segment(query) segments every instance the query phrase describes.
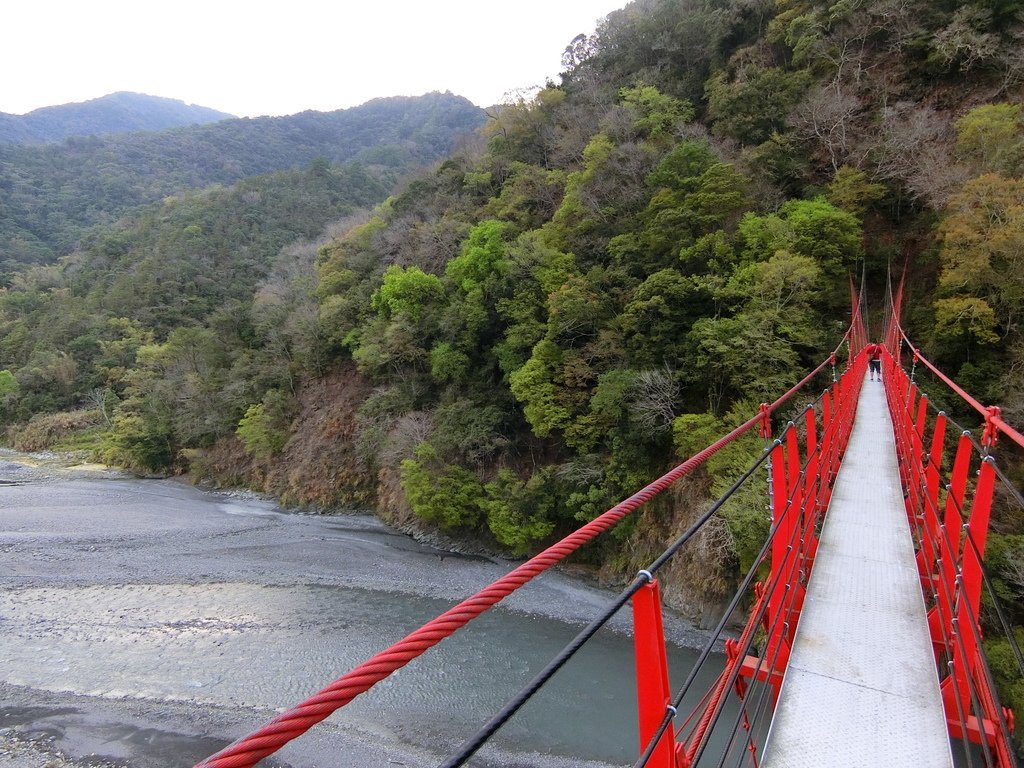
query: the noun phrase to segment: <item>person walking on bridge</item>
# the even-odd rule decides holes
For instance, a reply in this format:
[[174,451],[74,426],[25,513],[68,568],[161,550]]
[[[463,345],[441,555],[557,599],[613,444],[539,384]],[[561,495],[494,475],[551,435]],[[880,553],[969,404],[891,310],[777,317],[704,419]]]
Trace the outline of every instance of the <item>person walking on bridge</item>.
[[876,343],[869,346],[868,350],[870,379],[874,382],[876,373],[879,381],[881,381],[881,362],[880,358],[882,346]]

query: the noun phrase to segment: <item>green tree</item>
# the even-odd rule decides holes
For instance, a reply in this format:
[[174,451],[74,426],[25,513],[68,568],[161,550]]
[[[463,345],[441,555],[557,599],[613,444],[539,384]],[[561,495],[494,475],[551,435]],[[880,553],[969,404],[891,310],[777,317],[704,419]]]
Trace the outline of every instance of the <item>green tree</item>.
[[832,180],[829,185],[826,196],[829,203],[842,210],[862,218],[870,206],[882,198],[885,192],[884,185],[868,181],[867,175],[864,171],[844,165],[837,169]]
[[483,486],[473,473],[454,465],[443,464],[438,458],[436,451],[427,443],[423,443],[416,450],[415,459],[406,459],[401,464],[401,485],[410,506],[417,516],[444,529],[471,528],[479,522],[486,499]]
[[0,370],[0,398],[6,398],[12,395],[16,395],[19,389],[19,385],[16,378],[10,370]]
[[956,149],[958,154],[972,164],[976,172],[999,173],[1008,176],[1019,175],[1024,168],[1024,108],[1019,104],[1000,103],[984,105],[975,108],[956,121],[957,139]]
[[503,275],[508,270],[508,264],[504,257],[505,249],[504,239],[509,226],[496,220],[485,220],[473,227],[458,256],[449,261],[445,269],[445,274],[464,292],[468,293],[477,288],[485,288],[493,277]]
[[265,395],[262,402],[249,406],[239,422],[235,433],[242,442],[247,453],[262,461],[266,461],[283,449],[288,440],[287,421],[287,397],[279,390],[270,390]]
[[783,132],[788,115],[809,87],[811,79],[806,71],[789,72],[775,67],[764,68],[751,64],[739,68],[731,78],[723,71],[707,80],[706,89],[708,111],[716,133],[733,138],[744,144],[755,145],[766,141],[773,132]]
[[537,437],[546,437],[556,430],[562,429],[569,425],[572,417],[570,410],[564,403],[554,378],[562,363],[562,353],[555,344],[547,340],[542,340],[536,345],[530,358],[522,367],[509,375],[510,391],[523,406],[523,413]]
[[526,554],[534,543],[545,538],[554,530],[555,524],[551,517],[554,506],[554,500],[548,489],[544,487],[544,476],[537,474],[524,483],[511,470],[503,469],[498,471],[496,478],[485,486],[487,498],[482,504],[488,527],[497,540],[508,548],[514,555]]
[[407,268],[391,265],[385,271],[380,286],[371,298],[371,307],[385,317],[402,315],[414,323],[418,322],[426,309],[440,302],[444,295],[444,288],[440,279],[435,275],[428,274],[418,267],[412,266]]
[[692,121],[694,116],[693,106],[687,102],[662,93],[657,88],[648,85],[621,89],[619,94],[623,104],[634,112],[636,116],[634,124],[642,136],[653,141],[671,141],[673,131],[684,123]]
[[[1007,178],[993,174],[986,174],[966,183],[961,191],[950,199],[946,217],[940,225],[942,270],[939,281],[940,287],[948,297],[975,297],[992,309],[1003,333],[1016,333],[1020,309],[1024,304],[1024,179]],[[974,316],[983,317],[987,312],[979,306]]]

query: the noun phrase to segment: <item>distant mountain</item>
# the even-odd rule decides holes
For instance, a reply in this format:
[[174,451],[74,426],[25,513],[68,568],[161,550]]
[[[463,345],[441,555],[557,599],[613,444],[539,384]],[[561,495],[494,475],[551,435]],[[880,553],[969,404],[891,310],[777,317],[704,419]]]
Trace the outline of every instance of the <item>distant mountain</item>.
[[117,221],[128,210],[188,190],[202,189],[215,184],[229,185],[250,176],[305,167],[318,157],[332,164],[360,161],[381,183],[392,184],[401,174],[448,155],[459,135],[473,131],[485,121],[484,112],[466,99],[449,93],[433,93],[422,96],[376,99],[358,107],[326,113],[309,111],[292,116],[226,120],[212,124],[111,136],[70,137],[62,144],[39,146],[0,144],[0,272],[20,263],[45,262],[70,250],[88,227]]
[[159,130],[190,125],[206,124],[232,118],[232,115],[178,100],[128,92],[119,92],[88,101],[41,108],[23,115],[0,114],[0,144],[43,144],[56,143],[73,136],[87,136]]

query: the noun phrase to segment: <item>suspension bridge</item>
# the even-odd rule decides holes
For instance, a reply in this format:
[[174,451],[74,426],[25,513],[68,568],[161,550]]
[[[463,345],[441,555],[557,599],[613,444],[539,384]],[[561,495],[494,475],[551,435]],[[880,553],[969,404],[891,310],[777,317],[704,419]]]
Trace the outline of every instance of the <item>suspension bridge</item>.
[[[869,345],[856,290],[852,289],[852,323],[835,351],[776,401],[764,404],[746,422],[604,514],[323,688],[320,692],[198,764],[196,768],[244,768],[258,763],[617,523],[744,434],[759,434],[766,447],[734,484],[646,568],[532,680],[440,766],[463,766],[619,609],[632,605],[640,744],[635,768],[844,766],[1017,766],[1013,712],[1001,705],[982,647],[982,589],[1024,672],[1024,662],[983,562],[993,499],[998,484],[1024,507],[1024,500],[998,466],[997,442],[1024,448],[1024,436],[1003,420],[998,407],[982,405],[921,354],[899,324],[902,286],[890,297],[887,328],[881,345]],[[685,680],[675,690],[670,685],[657,574],[754,475],[769,476],[770,533]],[[920,367],[978,417],[981,427],[978,437],[935,408],[915,379]],[[701,668],[724,647],[725,664],[710,691],[693,691]],[[811,404],[795,407],[795,398],[817,384],[822,392]],[[881,378],[868,377],[868,357],[879,354]]]

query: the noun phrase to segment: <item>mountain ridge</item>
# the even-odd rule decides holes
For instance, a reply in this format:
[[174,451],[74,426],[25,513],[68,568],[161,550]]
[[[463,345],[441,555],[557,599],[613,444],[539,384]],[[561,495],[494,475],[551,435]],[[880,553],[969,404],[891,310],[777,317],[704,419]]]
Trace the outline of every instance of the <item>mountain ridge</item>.
[[377,168],[383,176],[446,156],[457,135],[471,132],[484,122],[484,112],[464,97],[436,92],[415,97],[376,98],[360,106],[332,112],[309,111],[286,117],[238,118],[211,124],[118,135],[72,137],[57,145],[0,145],[0,251],[4,270],[18,263],[46,262],[71,250],[84,231],[97,224],[111,223],[133,207],[156,202],[164,197],[217,184],[231,185],[247,177],[304,167],[319,157],[336,164],[356,160]]
[[200,105],[187,103],[182,100],[126,91],[120,91],[89,100],[42,107],[20,115],[0,112],[0,144],[20,144],[41,145],[58,143],[75,136],[98,136],[145,131],[155,131],[184,126],[206,124],[236,117],[231,114]]

